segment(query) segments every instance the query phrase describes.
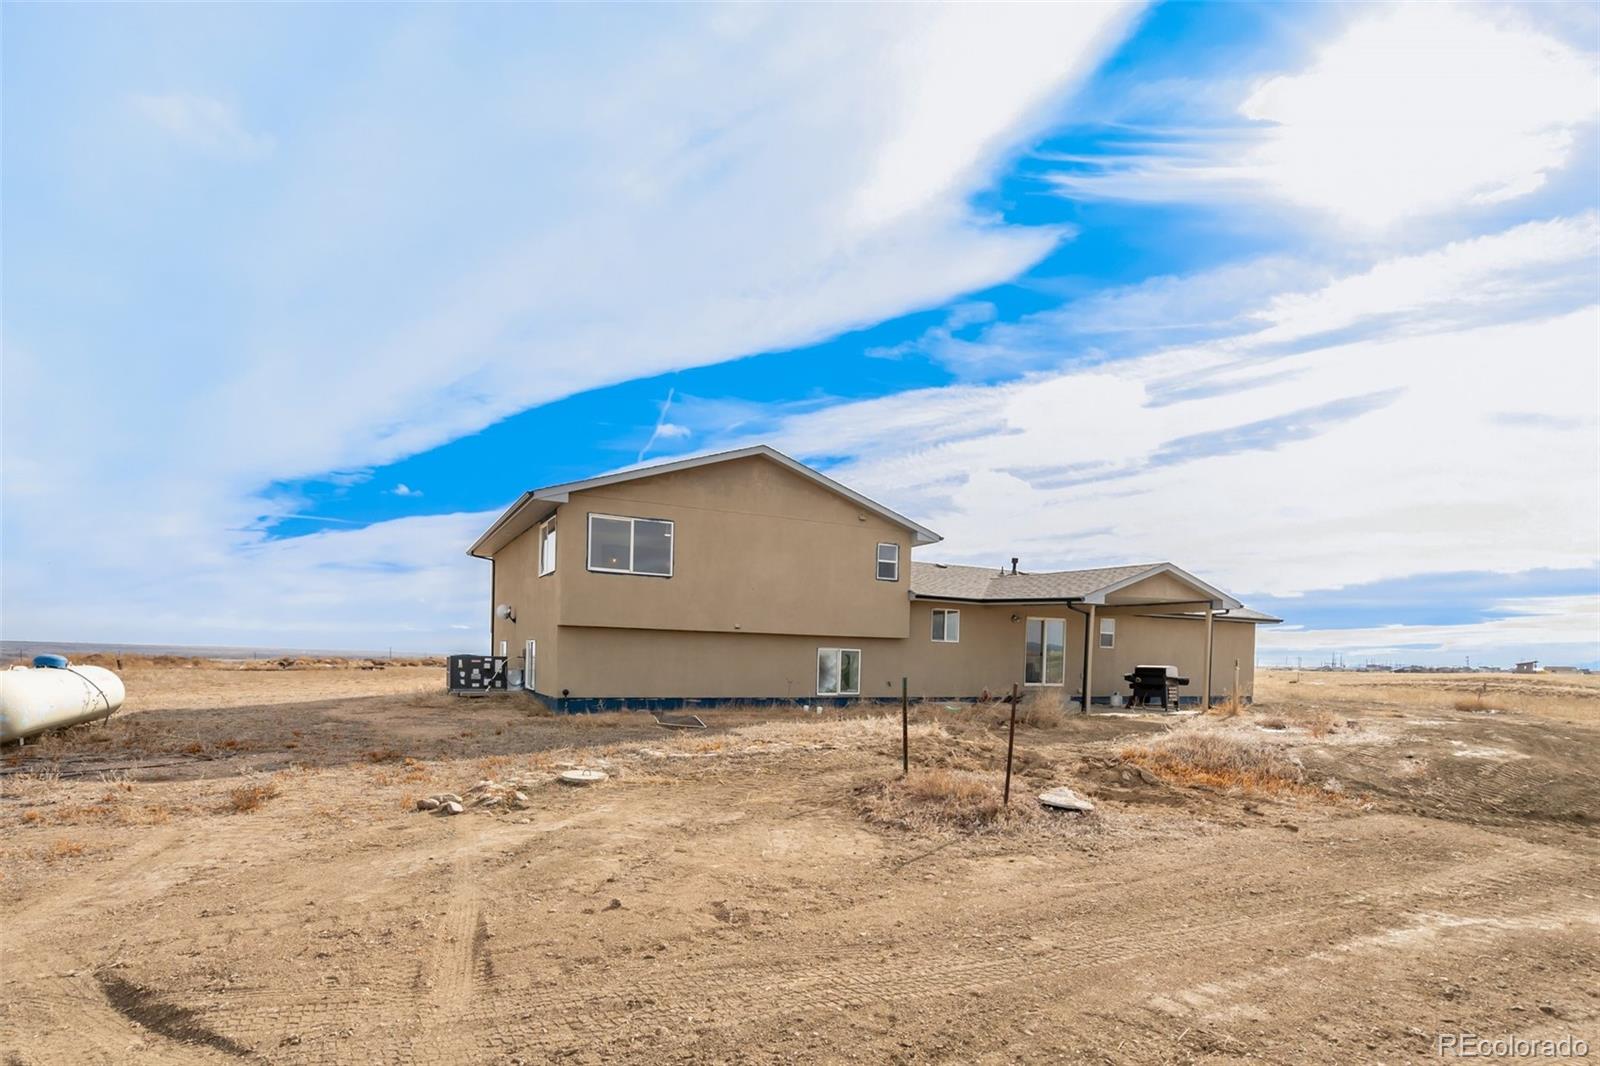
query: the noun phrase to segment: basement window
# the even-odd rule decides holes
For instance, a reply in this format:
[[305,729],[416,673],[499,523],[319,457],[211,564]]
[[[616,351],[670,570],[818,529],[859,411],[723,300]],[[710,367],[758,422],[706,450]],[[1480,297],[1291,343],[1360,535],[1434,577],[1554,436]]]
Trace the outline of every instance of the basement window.
[[674,557],[673,535],[674,525],[672,521],[596,514],[589,514],[588,570],[597,572],[672,577]]
[[1116,622],[1115,618],[1102,618],[1099,623],[1099,647],[1103,649],[1110,649],[1114,647]]
[[819,648],[817,659],[817,695],[860,695],[860,683],[861,653],[859,649]]
[[879,581],[898,581],[900,553],[900,546],[896,543],[878,543],[876,553],[876,576]]
[[538,572],[539,576],[544,576],[554,572],[556,564],[556,524],[554,518],[541,526],[539,548],[539,565]]
[[932,623],[931,640],[936,642],[958,643],[960,634],[960,611],[956,609],[944,609],[934,608],[932,612]]

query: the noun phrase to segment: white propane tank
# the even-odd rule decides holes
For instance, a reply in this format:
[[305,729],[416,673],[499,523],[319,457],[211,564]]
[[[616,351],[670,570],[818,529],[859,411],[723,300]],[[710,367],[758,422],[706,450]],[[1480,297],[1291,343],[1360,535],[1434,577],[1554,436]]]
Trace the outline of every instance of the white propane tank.
[[63,664],[31,667],[16,666],[0,671],[0,742],[19,740],[47,731],[107,717],[123,704],[125,697],[124,685],[115,673],[100,667],[67,665],[63,658],[39,656],[36,663],[48,660]]

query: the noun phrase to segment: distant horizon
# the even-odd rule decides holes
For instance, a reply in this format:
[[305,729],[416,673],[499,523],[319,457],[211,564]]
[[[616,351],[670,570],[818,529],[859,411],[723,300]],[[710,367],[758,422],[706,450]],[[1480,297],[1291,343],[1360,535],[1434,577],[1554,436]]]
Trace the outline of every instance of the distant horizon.
[[[13,640],[0,640],[0,658],[6,659],[54,652],[92,654],[129,653],[212,659],[272,658],[285,656],[347,658],[390,658],[446,657],[453,654],[485,654],[484,648],[459,648],[449,651],[427,651],[407,649],[369,650],[237,645],[147,644],[132,642],[61,642]],[[1475,672],[1509,672],[1517,661],[1467,664],[1365,661],[1333,665],[1326,655],[1312,662],[1298,664],[1279,655],[1256,657],[1256,669],[1309,671],[1412,670]],[[1600,670],[1600,662],[1545,661],[1539,658],[1541,670],[1547,666],[1593,671]]]
[[444,657],[453,654],[482,654],[484,649],[459,649],[455,651],[427,651],[400,648],[377,650],[239,645],[149,644],[137,642],[84,642],[9,640],[0,640],[0,657],[11,658],[50,653],[110,654],[123,653],[218,659],[322,656],[338,658],[390,658]]

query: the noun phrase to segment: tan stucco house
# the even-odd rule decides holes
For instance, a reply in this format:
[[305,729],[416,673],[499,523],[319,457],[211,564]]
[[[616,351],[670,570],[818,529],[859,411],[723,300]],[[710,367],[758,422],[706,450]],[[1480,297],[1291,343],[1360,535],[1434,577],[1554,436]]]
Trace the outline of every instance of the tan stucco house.
[[757,446],[610,474],[524,493],[469,549],[492,564],[490,630],[493,653],[509,656],[512,677],[559,710],[775,701],[809,704],[899,697],[903,676],[914,699],[968,699],[1009,691],[1013,682],[1104,703],[1128,688],[1123,676],[1139,663],[1169,664],[1191,679],[1184,698],[1231,693],[1252,694],[1256,625],[1277,622],[1168,562],[1046,573],[912,561],[913,550],[942,540],[936,533],[771,448]]

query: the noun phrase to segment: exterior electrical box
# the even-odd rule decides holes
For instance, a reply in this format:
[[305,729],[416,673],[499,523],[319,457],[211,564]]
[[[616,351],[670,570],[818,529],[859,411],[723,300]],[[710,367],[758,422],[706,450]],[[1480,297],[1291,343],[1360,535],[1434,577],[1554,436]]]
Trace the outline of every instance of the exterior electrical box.
[[460,694],[482,693],[506,688],[507,656],[469,655],[452,655],[448,661],[448,688],[450,692]]

